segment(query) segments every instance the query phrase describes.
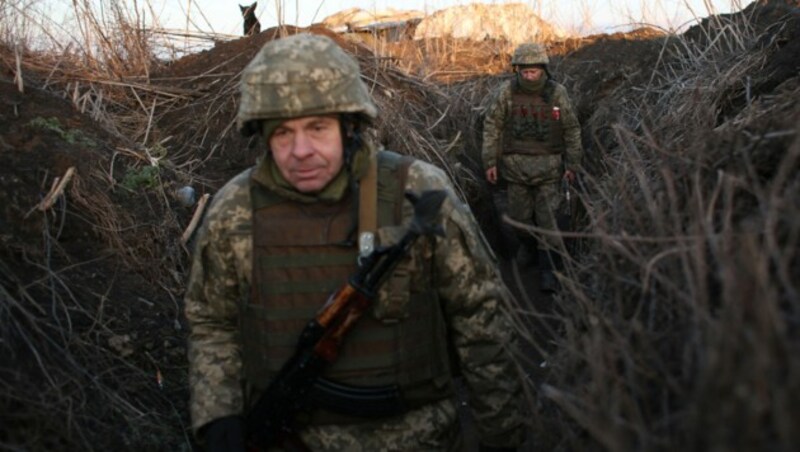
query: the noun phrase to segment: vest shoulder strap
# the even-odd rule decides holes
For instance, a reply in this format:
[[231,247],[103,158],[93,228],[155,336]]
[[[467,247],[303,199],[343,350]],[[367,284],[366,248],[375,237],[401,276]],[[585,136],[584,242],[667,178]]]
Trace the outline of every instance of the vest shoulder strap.
[[548,78],[542,91],[542,95],[541,96],[544,102],[548,104],[552,104],[553,98],[557,84],[557,82],[551,78]]
[[405,189],[409,167],[415,161],[413,157],[390,151],[378,151],[378,220],[379,226],[394,225],[400,224],[402,217],[402,208],[405,197]]

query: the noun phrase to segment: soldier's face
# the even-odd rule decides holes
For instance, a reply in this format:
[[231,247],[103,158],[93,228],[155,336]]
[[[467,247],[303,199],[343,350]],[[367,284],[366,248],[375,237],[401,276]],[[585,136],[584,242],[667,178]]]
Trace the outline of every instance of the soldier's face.
[[535,67],[524,68],[519,70],[519,72],[524,79],[530,81],[537,81],[543,76],[544,72],[543,68]]
[[308,116],[285,121],[274,130],[268,141],[275,162],[284,178],[297,190],[304,193],[321,191],[332,181],[343,167],[343,148],[340,125],[338,116]]

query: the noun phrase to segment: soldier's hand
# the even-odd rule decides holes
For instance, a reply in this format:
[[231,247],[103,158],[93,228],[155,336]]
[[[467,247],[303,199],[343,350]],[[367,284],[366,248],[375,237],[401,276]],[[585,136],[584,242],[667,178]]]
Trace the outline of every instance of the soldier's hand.
[[565,170],[563,177],[568,183],[573,184],[575,180],[576,176],[574,172],[570,170]]
[[245,452],[244,439],[244,429],[242,419],[237,416],[228,416],[212,421],[206,428],[203,437],[206,443],[206,450],[210,452]]
[[488,182],[492,184],[496,184],[497,180],[497,168],[498,167],[494,166],[486,170],[486,178]]
[[516,452],[518,448],[514,447],[500,447],[488,446],[481,444],[479,446],[479,452]]

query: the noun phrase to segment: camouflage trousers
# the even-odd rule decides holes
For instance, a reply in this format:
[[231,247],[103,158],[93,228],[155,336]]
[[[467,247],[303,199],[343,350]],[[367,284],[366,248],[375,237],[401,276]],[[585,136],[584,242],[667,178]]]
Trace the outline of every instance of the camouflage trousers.
[[350,451],[355,452],[384,451],[458,451],[463,449],[463,445],[455,400],[446,399],[409,412],[404,415],[383,420],[374,420],[356,424],[311,426],[301,432],[302,441],[313,451]]
[[[530,185],[508,182],[508,213],[509,217],[519,222],[533,224],[542,229],[558,230],[556,218],[557,212],[563,201],[564,197],[560,189],[560,181],[538,185]],[[544,250],[549,247],[556,248],[560,245],[561,237],[548,235],[541,238],[547,242],[547,248],[540,242],[538,248]],[[523,244],[532,242],[530,233],[523,230],[517,229],[517,234]]]

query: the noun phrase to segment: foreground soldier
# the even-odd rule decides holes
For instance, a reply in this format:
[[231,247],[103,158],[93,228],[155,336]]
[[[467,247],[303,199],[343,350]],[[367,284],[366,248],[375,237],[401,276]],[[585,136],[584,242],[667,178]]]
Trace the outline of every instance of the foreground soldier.
[[[243,450],[243,417],[292,352],[302,327],[356,266],[359,238],[368,214],[370,179],[377,185],[377,242],[382,245],[394,243],[406,228],[412,210],[403,191],[449,190],[440,214],[443,236],[418,240],[382,286],[374,304],[348,337],[337,361],[326,371],[325,378],[360,388],[399,388],[401,410],[364,418],[367,407],[357,398],[313,411],[298,436],[310,450],[459,450],[461,446],[452,375],[460,371],[466,383],[483,450],[513,450],[522,442],[521,387],[509,353],[511,329],[502,308],[500,281],[468,208],[456,198],[444,173],[431,165],[385,151],[377,152],[363,130],[378,114],[354,60],[326,37],[302,34],[267,43],[243,72],[237,125],[245,135],[261,133],[267,143],[267,154],[255,167],[236,176],[217,193],[200,231],[186,296],[186,314],[191,326],[189,346],[192,427],[209,450]],[[370,170],[376,161],[378,178]]]
[[[494,185],[500,177],[508,183],[508,214],[514,220],[529,223],[533,220],[542,229],[557,230],[556,215],[564,200],[562,179],[571,184],[582,159],[580,127],[565,88],[551,78],[547,66],[549,59],[541,44],[521,44],[515,51],[511,62],[517,78],[503,83],[495,92],[486,114],[484,124],[482,156],[487,180]],[[546,252],[546,248],[557,249],[559,238],[547,237],[549,247],[537,246],[528,232],[520,231],[520,261],[526,261],[536,250],[541,269],[540,290],[553,292],[557,286],[552,270],[562,265],[558,254]]]

